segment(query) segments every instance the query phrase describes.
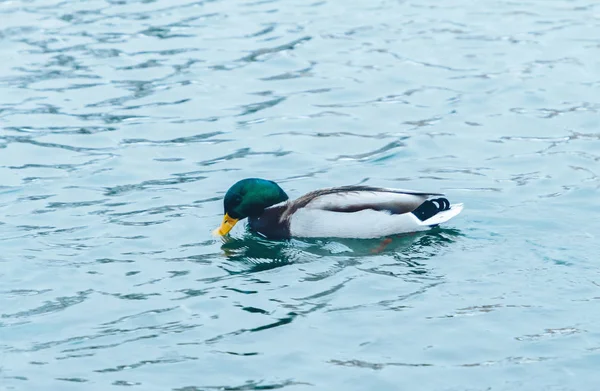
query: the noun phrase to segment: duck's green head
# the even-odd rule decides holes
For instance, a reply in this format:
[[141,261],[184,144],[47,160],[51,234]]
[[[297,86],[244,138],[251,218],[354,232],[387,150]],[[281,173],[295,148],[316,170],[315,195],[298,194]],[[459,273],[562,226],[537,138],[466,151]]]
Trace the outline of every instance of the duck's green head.
[[256,217],[261,215],[266,208],[284,201],[288,200],[288,196],[275,182],[263,179],[255,178],[250,178],[237,181],[227,192],[224,199],[224,217],[221,226],[214,231],[215,234],[223,236],[227,234],[235,225],[240,220],[249,217]]

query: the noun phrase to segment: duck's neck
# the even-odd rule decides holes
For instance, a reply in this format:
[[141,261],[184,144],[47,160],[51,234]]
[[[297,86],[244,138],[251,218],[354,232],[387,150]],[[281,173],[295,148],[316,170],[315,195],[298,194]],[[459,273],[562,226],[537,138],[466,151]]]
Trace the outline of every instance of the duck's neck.
[[285,239],[290,237],[290,225],[289,220],[281,218],[287,207],[287,201],[282,202],[267,208],[264,211],[260,216],[254,217],[249,217],[248,221],[250,229],[257,232],[270,239]]

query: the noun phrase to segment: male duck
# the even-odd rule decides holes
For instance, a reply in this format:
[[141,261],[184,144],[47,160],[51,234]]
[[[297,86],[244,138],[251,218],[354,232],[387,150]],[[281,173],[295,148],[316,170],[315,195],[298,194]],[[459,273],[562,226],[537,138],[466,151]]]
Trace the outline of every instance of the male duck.
[[291,202],[288,196],[274,181],[256,178],[249,178],[238,181],[227,192],[224,199],[224,216],[221,226],[213,232],[222,236],[227,234],[240,219],[249,218],[249,227],[254,231],[270,239],[286,239],[291,237],[334,238],[377,238],[404,233],[426,230],[445,222],[460,213],[463,208],[462,204],[451,205],[446,198],[427,199],[433,196],[441,196],[443,194],[365,186],[345,186],[322,189],[310,192]]

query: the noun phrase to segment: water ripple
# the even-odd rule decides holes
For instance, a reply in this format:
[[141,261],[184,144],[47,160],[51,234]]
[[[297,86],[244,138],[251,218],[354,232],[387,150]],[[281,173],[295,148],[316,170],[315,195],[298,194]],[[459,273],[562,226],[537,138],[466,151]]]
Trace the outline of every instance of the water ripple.
[[[2,364],[0,382],[5,389],[121,388],[125,386],[151,390],[378,389],[524,389],[589,389],[597,377],[597,276],[598,230],[594,201],[600,188],[597,75],[597,4],[589,0],[479,3],[451,2],[339,2],[174,0],[78,2],[74,1],[1,2],[0,126],[0,242]],[[356,183],[444,192],[453,201],[466,203],[464,214],[446,226],[424,233],[394,237],[390,241],[329,239],[266,241],[238,225],[227,239],[210,235],[223,216],[222,197],[232,183],[247,176],[275,179],[293,199],[318,187]]]

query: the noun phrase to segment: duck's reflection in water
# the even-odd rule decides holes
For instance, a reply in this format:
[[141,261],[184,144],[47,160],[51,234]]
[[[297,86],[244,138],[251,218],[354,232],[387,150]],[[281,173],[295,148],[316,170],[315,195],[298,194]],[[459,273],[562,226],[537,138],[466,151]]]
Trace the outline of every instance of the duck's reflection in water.
[[327,239],[295,239],[278,241],[268,240],[247,230],[242,237],[224,237],[221,248],[228,261],[222,266],[227,272],[234,274],[258,272],[292,264],[313,262],[326,257],[365,258],[384,255],[391,256],[400,263],[410,267],[415,267],[435,255],[462,236],[461,232],[456,229],[449,229],[435,228],[429,231],[399,235],[381,239],[341,239],[337,238]]

